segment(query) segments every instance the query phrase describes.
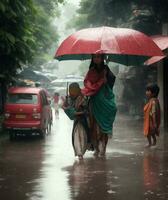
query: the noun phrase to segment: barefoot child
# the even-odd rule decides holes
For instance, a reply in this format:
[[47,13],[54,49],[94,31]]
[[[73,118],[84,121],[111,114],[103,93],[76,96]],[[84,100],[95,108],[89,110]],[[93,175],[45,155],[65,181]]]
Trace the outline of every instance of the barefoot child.
[[89,129],[87,121],[87,111],[86,113],[87,107],[87,103],[85,97],[81,94],[81,90],[78,83],[71,83],[69,86],[69,94],[68,98],[65,102],[62,107],[69,118],[74,121],[72,133],[72,142],[74,150],[75,156],[78,156],[79,159],[83,159],[83,156],[90,142],[89,133]]
[[156,138],[156,136],[159,136],[160,118],[160,104],[158,98],[157,99],[159,92],[159,88],[157,84],[151,84],[146,87],[146,95],[148,99],[148,101],[146,105],[144,107],[144,134],[146,138],[147,136],[148,143],[148,147],[152,146],[151,145],[155,146],[157,141]]

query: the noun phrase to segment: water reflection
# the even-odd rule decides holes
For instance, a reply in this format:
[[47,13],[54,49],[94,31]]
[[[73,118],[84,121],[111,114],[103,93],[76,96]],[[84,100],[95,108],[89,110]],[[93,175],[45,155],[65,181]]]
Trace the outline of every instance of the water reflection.
[[41,169],[39,178],[36,181],[37,183],[35,187],[34,186],[34,190],[30,195],[30,196],[29,200],[53,200],[57,199],[68,200],[70,199],[69,190],[69,188],[67,184],[67,176],[68,176],[66,171],[62,170],[62,168],[73,163],[74,159],[73,151],[71,143],[71,132],[72,122],[67,119],[62,111],[60,111],[60,115],[58,120],[54,116],[54,124],[52,128],[51,135],[48,136],[45,141],[44,150],[44,156]]
[[68,168],[67,169],[69,176],[69,184],[71,188],[71,199],[77,200],[96,199],[108,199],[108,195],[109,187],[107,175],[108,171],[105,158],[93,159],[95,158],[86,158],[85,160],[81,162],[82,161],[78,162],[79,161],[74,162],[73,166]]
[[84,200],[89,199],[114,200],[121,200],[126,198],[129,200],[153,200],[168,199],[168,150],[167,139],[155,149],[148,149],[144,150],[143,143],[143,139],[138,131],[130,130],[120,126],[116,131],[114,138],[110,141],[108,145],[106,158],[94,158],[91,152],[87,152],[82,162],[75,159],[71,141],[72,120],[71,122],[64,114],[61,110],[59,119],[54,119],[54,124],[51,135],[48,135],[45,140],[33,139],[20,139],[14,142],[7,140],[1,141],[0,150],[0,199],[4,200],[8,199],[25,200]]
[[160,156],[159,158],[158,153],[155,149],[154,151],[148,151],[144,153],[143,164],[143,169],[144,183],[145,189],[146,191],[151,190],[156,190],[158,186],[159,182],[159,176],[160,160]]
[[28,199],[29,195],[33,189],[36,184],[35,180],[39,177],[41,165],[43,158],[43,142],[38,139],[34,138],[17,138],[19,139],[12,143],[8,140],[1,143],[0,169],[0,199],[11,199],[24,200]]
[[[168,199],[168,191],[167,193],[168,187],[168,181],[167,174],[168,176],[167,167],[167,160],[168,162],[167,156],[164,155],[165,153],[163,149],[155,148],[157,149],[149,149],[148,151],[144,152],[143,164],[144,188],[144,192],[145,198],[153,200],[154,199]],[[166,160],[166,162],[163,161]]]

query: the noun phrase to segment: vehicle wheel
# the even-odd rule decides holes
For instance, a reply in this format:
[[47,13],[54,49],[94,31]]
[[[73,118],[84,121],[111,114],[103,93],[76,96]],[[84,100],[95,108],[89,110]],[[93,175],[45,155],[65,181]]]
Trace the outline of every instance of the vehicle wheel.
[[41,139],[45,138],[47,131],[47,129],[43,129],[45,130],[41,130],[39,134],[40,134],[40,138],[43,138]]
[[12,141],[16,139],[16,133],[11,131],[9,133],[9,139]]

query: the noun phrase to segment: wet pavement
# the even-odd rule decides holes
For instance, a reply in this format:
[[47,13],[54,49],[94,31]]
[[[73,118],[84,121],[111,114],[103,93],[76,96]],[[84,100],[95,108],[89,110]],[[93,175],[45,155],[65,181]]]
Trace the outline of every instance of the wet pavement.
[[132,122],[128,117],[118,116],[114,127],[114,137],[109,141],[107,151],[106,157],[95,158],[92,152],[86,152],[85,156],[83,161],[79,161],[74,155],[71,143],[71,135],[72,123],[61,110],[59,119],[54,119],[54,124],[52,128],[52,133],[42,140],[35,136],[27,138],[21,137],[14,141],[10,142],[7,136],[0,136],[0,200],[87,200],[112,200],[110,199],[119,200],[168,200],[168,134],[161,134],[156,148],[144,148],[146,141],[143,136],[142,131],[142,123],[137,121]]

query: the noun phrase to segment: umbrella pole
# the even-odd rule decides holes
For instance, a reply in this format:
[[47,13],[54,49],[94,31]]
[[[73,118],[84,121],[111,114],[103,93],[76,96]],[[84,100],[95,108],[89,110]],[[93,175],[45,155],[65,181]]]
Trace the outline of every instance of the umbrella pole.
[[66,103],[68,104],[69,103],[68,98],[68,86],[69,86],[67,81],[66,92]]
[[68,81],[67,84],[66,91],[66,95],[68,98]]

